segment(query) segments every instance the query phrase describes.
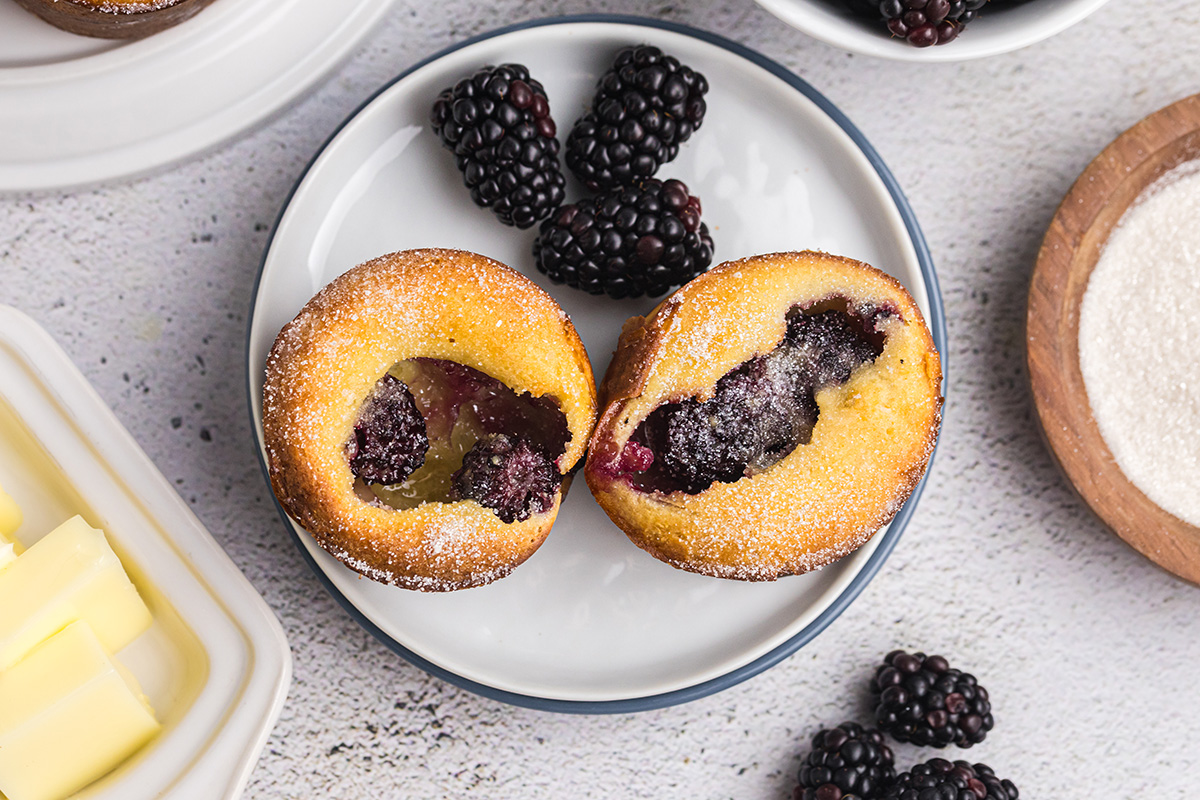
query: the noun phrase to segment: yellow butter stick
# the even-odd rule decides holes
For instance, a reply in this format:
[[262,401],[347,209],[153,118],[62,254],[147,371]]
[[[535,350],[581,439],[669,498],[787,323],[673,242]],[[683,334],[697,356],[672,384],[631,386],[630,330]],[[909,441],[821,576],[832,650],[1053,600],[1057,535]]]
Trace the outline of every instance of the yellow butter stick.
[[61,800],[111,771],[155,735],[161,728],[134,677],[108,655],[87,623],[75,622],[45,641],[7,671],[0,673],[0,790],[11,800]]
[[0,648],[0,671],[9,668],[39,644],[74,621],[87,621],[101,643],[109,653],[116,653],[150,626],[151,615],[101,531],[91,527],[77,515],[49,533],[0,571]]

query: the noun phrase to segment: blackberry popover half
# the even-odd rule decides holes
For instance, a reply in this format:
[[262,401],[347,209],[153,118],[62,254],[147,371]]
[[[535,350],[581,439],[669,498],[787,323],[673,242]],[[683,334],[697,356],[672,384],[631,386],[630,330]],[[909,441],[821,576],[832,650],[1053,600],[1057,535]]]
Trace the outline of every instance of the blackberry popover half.
[[590,364],[574,326],[556,302],[530,280],[496,261],[464,251],[430,249],[393,253],[355,267],[323,288],[278,335],[267,361],[263,402],[264,441],[272,487],[282,506],[324,548],[353,569],[377,581],[423,591],[447,591],[486,584],[510,573],[539,547],[553,525],[572,468],[583,456],[595,418],[596,391]]
[[895,279],[865,264],[815,251],[764,255],[721,264],[678,290],[647,316],[628,320],[600,390],[601,411],[585,467],[586,480],[600,505],[634,543],[671,565],[706,575],[745,580],[769,580],[818,568],[851,553],[891,520],[919,482],[934,448],[941,417],[940,361],[924,319],[911,296]]

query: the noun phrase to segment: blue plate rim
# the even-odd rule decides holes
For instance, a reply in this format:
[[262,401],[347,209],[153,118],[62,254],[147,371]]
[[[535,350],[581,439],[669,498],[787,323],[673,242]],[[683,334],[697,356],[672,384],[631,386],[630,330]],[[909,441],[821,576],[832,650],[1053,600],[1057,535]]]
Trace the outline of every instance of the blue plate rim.
[[[413,64],[378,89],[345,118],[314,153],[281,206],[263,252],[252,289],[246,336],[247,396],[252,430],[254,426],[255,397],[250,369],[250,336],[266,261],[281,222],[293,198],[315,164],[341,131],[379,96],[413,72],[465,47],[511,33],[546,26],[595,23],[648,27],[692,37],[739,55],[789,84],[813,102],[845,132],[865,156],[886,187],[910,236],[929,297],[931,334],[942,361],[944,396],[946,384],[946,321],[940,288],[929,248],[909,202],[885,163],[858,128],[831,102],[808,83],[781,64],[744,45],[720,35],[681,23],[623,14],[580,14],[540,18],[494,29],[445,48]],[[303,544],[283,508],[271,493],[277,510],[290,537],[324,588],[358,624],[400,657],[435,677],[488,699],[535,710],[577,714],[618,714],[653,710],[690,702],[732,687],[772,667],[804,646],[831,624],[868,585],[897,544],[923,492],[933,460],[932,454],[925,474],[887,529],[874,553],[837,598],[805,628],[769,652],[732,671],[688,687],[654,695],[599,701],[575,701],[516,693],[473,681],[431,662],[398,643],[363,614],[330,580]],[[268,488],[271,482],[261,447],[254,448]]]

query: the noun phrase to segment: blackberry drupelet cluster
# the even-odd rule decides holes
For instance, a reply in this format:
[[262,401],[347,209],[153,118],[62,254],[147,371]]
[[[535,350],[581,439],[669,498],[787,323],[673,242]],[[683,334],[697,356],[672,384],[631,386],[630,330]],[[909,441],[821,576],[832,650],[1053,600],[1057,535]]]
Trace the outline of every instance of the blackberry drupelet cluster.
[[960,34],[968,23],[975,19],[989,0],[844,0],[853,11],[882,21],[893,35],[904,39],[913,46],[924,47],[949,43]]
[[977,17],[982,9],[991,0],[950,0],[950,10],[947,15],[947,19],[957,22],[960,29]]
[[524,520],[551,507],[562,478],[550,458],[525,439],[502,434],[495,434],[479,440],[464,456],[462,466],[452,477],[458,498],[472,499],[493,510],[506,523]]
[[702,123],[706,110],[704,96],[709,88],[704,76],[653,46],[641,45],[620,50],[613,65],[599,80],[591,111],[576,122],[567,139],[565,158],[568,167],[590,191],[601,191],[652,177],[662,165],[674,159],[680,147]]
[[605,293],[616,298],[660,295],[706,270],[713,259],[713,242],[707,227],[700,220],[700,204],[681,181],[649,179],[635,185],[621,187],[561,207],[542,224],[532,250],[537,268],[554,281],[595,294]]
[[372,393],[365,402],[356,421],[349,459],[352,473],[369,484],[392,485],[399,484],[424,464],[429,445],[425,420],[417,408],[414,398],[405,383],[388,374],[378,381]]
[[845,722],[836,727],[819,731],[812,740],[812,750],[801,766],[798,774],[799,784],[794,794],[794,800],[845,800],[852,798],[871,800],[895,778],[893,755],[878,730],[865,728],[853,722]]
[[565,198],[565,180],[558,163],[559,145],[546,94],[541,84],[530,77],[527,68],[516,63],[485,67],[440,93],[431,110],[431,122],[444,147],[452,151],[475,204],[491,209],[503,223],[526,229],[550,214]]
[[934,758],[899,775],[878,797],[882,800],[1017,800],[1019,793],[1012,781],[998,779],[991,768],[983,764],[971,764],[965,761],[951,762],[945,759]]
[[983,741],[994,722],[986,689],[978,684],[974,676],[950,667],[946,659],[938,655],[911,654],[899,650],[888,654],[883,665],[878,668],[871,684],[871,691],[876,703],[875,715],[878,726],[898,740],[923,746],[944,747],[951,744],[966,748]]

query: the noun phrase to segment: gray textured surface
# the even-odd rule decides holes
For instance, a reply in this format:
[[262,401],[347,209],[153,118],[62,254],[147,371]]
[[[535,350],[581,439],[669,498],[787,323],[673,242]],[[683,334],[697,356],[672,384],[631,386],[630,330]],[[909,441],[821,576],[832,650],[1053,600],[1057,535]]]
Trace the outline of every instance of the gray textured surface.
[[[443,5],[401,1],[379,32],[315,93],[261,129],[206,156],[145,179],[88,191],[0,202],[0,298],[31,315],[53,334],[278,614],[291,642],[296,671],[287,706],[252,777],[245,797],[607,797],[788,798],[808,738],[821,724],[868,716],[861,687],[878,657],[899,645],[943,652],[984,680],[997,707],[997,730],[966,757],[987,762],[1022,787],[1022,797],[1185,797],[1200,774],[1200,590],[1166,575],[1113,537],[1083,507],[1056,473],[1035,431],[1023,367],[1024,295],[1039,241],[1057,203],[1089,160],[1120,131],[1156,109],[1200,89],[1193,66],[1200,60],[1200,11],[1187,0],[1120,0],[1059,36],[1016,53],[959,65],[905,65],[848,55],[788,29],[747,0],[677,3],[446,0]],[[278,209],[315,148],[362,99],[405,66],[457,40],[519,19],[577,11],[640,12],[721,32],[791,67],[839,106],[872,141],[904,187],[928,238],[941,280],[949,320],[949,402],[937,462],[912,524],[880,574],[832,627],[792,658],[744,684],[687,705],[637,715],[563,716],[508,707],[448,686],[402,661],[363,631],[327,596],[288,540],[261,477],[248,424],[243,374],[246,319],[257,263]],[[899,761],[911,765],[916,751],[899,748]]]

